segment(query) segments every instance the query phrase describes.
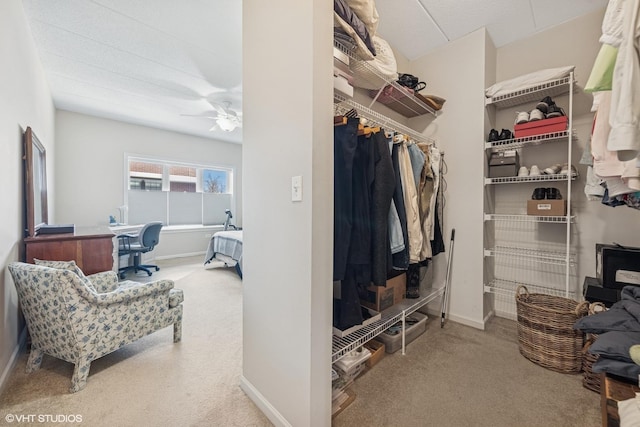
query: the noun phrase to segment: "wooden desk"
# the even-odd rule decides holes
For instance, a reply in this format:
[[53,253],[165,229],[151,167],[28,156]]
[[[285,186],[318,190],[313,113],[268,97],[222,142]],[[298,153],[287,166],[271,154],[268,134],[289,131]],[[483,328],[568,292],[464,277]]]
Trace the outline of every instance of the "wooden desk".
[[77,227],[74,233],[42,235],[25,238],[26,262],[33,263],[34,258],[45,260],[67,261],[74,260],[83,272],[88,275],[113,269],[113,255],[114,247],[113,243],[114,233],[110,231],[108,227]]
[[640,391],[637,385],[627,382],[621,378],[602,373],[601,390],[601,403],[602,423],[603,427],[619,427],[620,423],[617,405],[619,401],[630,399],[635,397],[635,393]]

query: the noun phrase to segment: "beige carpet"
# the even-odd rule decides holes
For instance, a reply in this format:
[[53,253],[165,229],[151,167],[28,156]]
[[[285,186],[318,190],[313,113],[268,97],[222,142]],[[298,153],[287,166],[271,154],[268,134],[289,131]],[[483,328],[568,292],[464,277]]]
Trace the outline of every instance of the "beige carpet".
[[[161,270],[150,279],[171,278],[185,293],[182,343],[172,344],[172,328],[157,332],[98,360],[93,363],[86,388],[79,393],[68,394],[73,365],[46,356],[40,370],[28,375],[24,373],[27,355],[22,354],[0,400],[0,425],[10,425],[5,422],[6,414],[67,415],[81,414],[84,426],[265,426],[272,425],[238,387],[241,368],[241,282],[232,269],[220,268],[204,269],[201,256],[160,262]],[[600,425],[599,395],[582,387],[581,376],[555,373],[529,362],[518,353],[514,322],[496,318],[485,332],[450,322],[440,329],[439,320],[434,317],[428,321],[428,331],[409,345],[405,357],[398,352],[384,357],[378,365],[355,382],[356,401],[334,420],[334,427],[369,426],[424,426],[453,427],[461,426],[522,427],[534,426],[587,427]],[[74,425],[57,423],[34,423],[33,425]],[[149,281],[144,274],[134,280]]]
[[[166,328],[93,362],[91,368],[86,389],[70,395],[68,391],[73,368],[71,364],[46,356],[39,371],[26,375],[25,370],[27,354],[21,355],[0,400],[0,425],[4,425],[6,414],[67,415],[81,415],[83,426],[270,426],[270,422],[239,388],[242,356],[241,323],[242,315],[241,282],[234,270],[223,268],[205,269],[202,264],[203,256],[173,261],[158,262],[162,269],[150,279],[169,278],[176,280],[176,287],[184,290],[185,295],[182,343],[172,344],[172,327]],[[143,272],[142,275],[127,277],[133,280],[149,281]],[[33,425],[74,425],[55,423],[36,423]]]
[[582,375],[570,375],[552,372],[529,361],[518,353],[516,322],[494,317],[485,332],[448,321],[441,330],[439,319],[433,316],[428,321],[427,331],[408,346],[404,356],[399,352],[388,354],[372,369],[355,381],[356,400],[334,419],[334,427],[361,426],[422,426],[455,427],[459,426],[490,427],[588,427],[601,425],[599,394],[584,388],[581,383]]

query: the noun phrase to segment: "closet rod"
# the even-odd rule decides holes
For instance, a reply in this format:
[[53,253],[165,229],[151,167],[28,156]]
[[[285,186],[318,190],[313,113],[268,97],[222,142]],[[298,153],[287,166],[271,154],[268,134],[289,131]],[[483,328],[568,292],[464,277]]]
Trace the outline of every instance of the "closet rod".
[[371,122],[366,124],[373,126],[379,126],[388,131],[395,131],[410,136],[414,141],[427,143],[435,146],[437,141],[418,133],[411,129],[367,107],[356,102],[349,98],[347,98],[338,93],[334,93],[334,100],[339,102],[333,106],[338,114],[344,114],[350,110],[355,109],[360,117],[365,118]]

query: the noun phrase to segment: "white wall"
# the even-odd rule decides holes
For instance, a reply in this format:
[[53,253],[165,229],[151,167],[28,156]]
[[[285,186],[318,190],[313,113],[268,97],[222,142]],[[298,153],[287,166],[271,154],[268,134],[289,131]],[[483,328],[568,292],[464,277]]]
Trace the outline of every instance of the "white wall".
[[[332,11],[330,3],[323,1],[277,0],[273,1],[247,0],[243,2],[243,86],[244,136],[243,147],[244,193],[243,368],[242,388],[276,425],[311,426],[330,426],[331,390],[330,375],[331,357],[333,172],[332,93]],[[300,175],[303,180],[303,202],[291,202],[291,177]]]
[[483,221],[483,164],[481,160],[484,156],[483,138],[484,128],[484,116],[485,58],[487,50],[487,33],[483,28],[411,63],[412,74],[420,76],[429,86],[420,93],[439,95],[447,100],[438,117],[430,122],[428,118],[412,118],[409,123],[414,128],[436,137],[440,149],[445,152],[444,159],[448,167],[445,177],[447,185],[443,236],[448,250],[434,258],[434,279],[437,283],[444,284],[451,228],[456,230],[454,255],[451,270],[451,285],[449,317],[453,320],[473,326],[482,328],[484,323],[483,302],[483,231],[481,225]]
[[2,66],[2,77],[0,81],[0,183],[0,198],[3,202],[3,207],[0,211],[0,266],[4,267],[0,278],[0,390],[17,353],[19,337],[24,324],[18,309],[17,296],[13,282],[6,267],[10,262],[19,260],[24,252],[22,248],[23,226],[23,169],[22,165],[23,145],[23,131],[30,125],[47,150],[47,166],[50,204],[54,199],[53,176],[55,169],[54,108],[49,89],[44,77],[20,0],[5,0],[0,3],[0,62]]
[[[603,9],[551,29],[533,37],[499,48],[497,56],[497,82],[543,68],[559,67],[565,65],[575,65],[575,76],[581,88],[585,85],[600,47],[598,40],[601,33],[601,25],[605,10]],[[572,200],[572,210],[578,216],[572,239],[577,243],[578,259],[577,281],[580,289],[585,276],[595,276],[595,243],[601,242],[608,243],[614,242],[630,246],[640,246],[640,212],[624,206],[614,208],[588,201],[583,193],[587,167],[581,165],[577,165],[581,177],[573,183]],[[578,133],[578,141],[574,146],[573,163],[577,164],[589,138],[593,116],[590,112],[592,96],[581,91],[574,96],[574,127]],[[566,107],[569,103],[566,96],[555,99],[557,104]],[[566,145],[559,148],[565,150],[557,155],[566,157]],[[554,154],[552,144],[547,144],[551,147],[544,152]],[[513,117],[503,118],[503,123],[512,121]],[[547,157],[546,162],[553,163],[553,157]]]
[[[58,189],[55,210],[57,221],[61,223],[74,223],[79,226],[108,225],[109,214],[118,218],[117,207],[124,203],[125,153],[157,157],[162,159],[224,166],[234,168],[235,201],[234,220],[237,225],[242,225],[242,147],[238,144],[223,142],[70,112],[59,109],[56,113],[57,167],[56,181]],[[199,231],[162,232],[160,243],[153,253],[156,258],[198,253],[206,251],[211,231]]]

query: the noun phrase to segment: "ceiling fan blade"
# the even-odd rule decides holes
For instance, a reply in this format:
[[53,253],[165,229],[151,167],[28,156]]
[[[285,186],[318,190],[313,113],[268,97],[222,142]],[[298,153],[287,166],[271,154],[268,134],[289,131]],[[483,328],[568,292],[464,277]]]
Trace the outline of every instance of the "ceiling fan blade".
[[[197,117],[213,119],[216,119],[220,116],[215,112],[208,112],[210,113],[192,114],[181,114],[181,116],[192,117]],[[215,114],[217,115],[212,115],[212,113]]]
[[219,128],[217,124],[217,123],[213,125],[209,130],[210,131],[214,131],[219,130]]
[[224,106],[217,103],[217,102],[209,100],[206,101],[215,109],[215,111],[221,116],[226,116],[229,114],[228,113]]

